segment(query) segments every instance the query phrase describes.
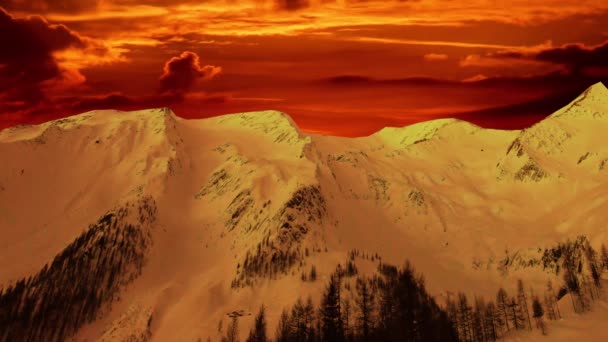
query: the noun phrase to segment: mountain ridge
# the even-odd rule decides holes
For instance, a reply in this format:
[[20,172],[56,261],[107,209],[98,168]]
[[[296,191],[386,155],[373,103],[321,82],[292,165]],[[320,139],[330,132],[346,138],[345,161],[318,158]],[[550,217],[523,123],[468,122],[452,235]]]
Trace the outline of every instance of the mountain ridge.
[[[264,110],[248,112],[227,114],[219,116],[191,120],[201,122],[207,120],[233,123],[257,128],[268,131],[268,127],[264,126],[264,121],[275,125],[282,122],[282,126],[289,125],[300,135],[304,134],[302,130],[288,113],[275,110]],[[132,111],[120,111],[111,109],[105,110],[94,110],[60,119],[53,120],[37,125],[21,125],[0,129],[0,139],[3,133],[18,131],[35,127],[48,128],[57,126],[61,128],[70,128],[69,124],[82,123],[88,123],[88,119],[95,117],[94,122],[103,114],[120,114],[120,116],[127,116],[124,114],[140,115],[146,113],[161,113],[166,118],[174,119],[179,118],[168,106],[148,109]],[[394,134],[403,134],[402,130],[409,131],[413,135],[433,135],[433,133],[424,131],[424,127],[435,131],[447,125],[457,125],[470,126],[470,129],[477,129],[495,131],[524,131],[529,128],[517,130],[509,130],[486,128],[481,127],[468,121],[454,118],[440,118],[398,127],[387,126],[364,137],[357,137],[353,139],[374,136],[382,136]],[[608,90],[600,81],[589,87],[568,105],[552,114],[531,127],[541,123],[548,119],[560,117],[569,112],[569,109],[583,103],[587,105],[591,103],[597,103],[602,106],[608,106],[608,101],[603,100],[608,94]],[[305,133],[305,135],[320,135],[316,133]],[[129,119],[123,117],[123,121]]]
[[[74,338],[95,340],[112,332],[114,339],[127,338],[130,332],[143,331],[155,340],[191,340],[220,337],[216,327],[228,312],[250,312],[263,303],[268,305],[270,329],[277,323],[282,307],[300,294],[318,300],[325,283],[301,280],[314,265],[320,281],[327,278],[352,250],[381,255],[382,262],[401,264],[406,257],[426,276],[429,291],[440,299],[448,291],[468,290],[491,297],[499,286],[511,287],[513,277],[521,277],[531,284],[543,284],[556,277],[539,268],[503,265],[501,260],[519,255],[537,259],[539,251],[582,233],[595,246],[608,239],[605,220],[608,149],[602,141],[607,124],[599,115],[580,120],[558,116],[524,131],[489,130],[451,118],[398,128],[387,128],[367,137],[347,138],[303,133],[287,114],[276,111],[240,113],[198,120],[183,120],[166,107],[135,112],[99,111],[36,126],[8,129],[0,132],[0,158],[6,163],[0,173],[0,288],[37,272],[82,234],[82,230],[125,201],[151,198],[156,207],[143,272],[120,292],[121,301],[113,303],[102,316],[77,331]],[[603,102],[602,88],[577,106],[583,113],[608,111],[595,105]],[[377,264],[367,261],[357,265],[363,275],[373,271]]]

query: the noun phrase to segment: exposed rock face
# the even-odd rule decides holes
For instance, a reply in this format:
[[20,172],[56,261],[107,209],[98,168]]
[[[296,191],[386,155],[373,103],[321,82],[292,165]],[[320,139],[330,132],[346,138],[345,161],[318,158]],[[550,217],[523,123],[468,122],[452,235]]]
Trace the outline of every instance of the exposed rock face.
[[288,245],[301,241],[310,229],[310,225],[318,225],[322,223],[323,219],[326,215],[326,202],[318,186],[306,186],[295,191],[290,198],[276,214],[273,219],[274,222],[278,222],[279,230],[278,239],[282,245]]
[[252,285],[256,278],[274,277],[287,272],[297,263],[301,262],[308,256],[306,250],[310,247],[313,251],[319,249],[319,241],[307,238],[311,230],[318,232],[327,214],[326,202],[318,186],[306,186],[296,190],[291,196],[270,219],[265,218],[252,229],[265,232],[264,239],[247,251],[241,267],[237,268],[237,276],[233,282],[233,286]]
[[232,230],[238,225],[240,220],[253,208],[254,201],[249,190],[245,190],[238,193],[236,197],[233,200],[228,206],[227,211],[228,215],[228,219],[225,224],[228,230]]

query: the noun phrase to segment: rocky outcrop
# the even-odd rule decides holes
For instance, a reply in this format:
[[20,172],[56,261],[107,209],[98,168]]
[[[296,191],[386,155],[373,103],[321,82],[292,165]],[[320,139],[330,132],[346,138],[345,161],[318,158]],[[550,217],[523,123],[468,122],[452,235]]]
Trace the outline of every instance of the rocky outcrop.
[[[237,268],[237,274],[231,286],[235,287],[253,285],[257,278],[273,278],[278,275],[287,273],[294,265],[303,261],[309,254],[309,248],[305,243],[306,237],[310,234],[311,230],[320,228],[327,214],[326,202],[318,186],[312,185],[299,188],[293,193],[288,201],[284,203],[271,219],[263,221],[263,225],[257,229],[266,232],[262,241],[247,250],[244,258]],[[313,244],[310,250],[321,249]]]

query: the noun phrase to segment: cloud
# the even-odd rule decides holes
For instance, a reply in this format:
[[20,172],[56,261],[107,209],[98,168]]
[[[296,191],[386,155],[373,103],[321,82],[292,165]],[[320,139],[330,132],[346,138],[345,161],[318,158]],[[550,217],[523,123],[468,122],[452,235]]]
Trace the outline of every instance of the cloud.
[[522,129],[530,126],[540,121],[549,115],[565,106],[579,95],[587,88],[579,85],[568,90],[548,94],[528,101],[500,106],[486,108],[472,111],[457,113],[450,113],[448,116],[468,121],[483,127],[489,127],[497,129]]
[[163,73],[160,78],[160,88],[162,93],[184,93],[190,90],[199,79],[206,80],[210,80],[222,71],[221,67],[209,65],[201,66],[199,56],[195,53],[189,51],[185,51],[180,56],[171,58],[164,66]]
[[410,77],[391,79],[379,79],[361,75],[340,75],[328,78],[321,79],[317,81],[318,83],[331,86],[344,87],[357,87],[368,88],[376,86],[405,87],[433,86],[472,87],[483,87],[519,89],[531,87],[541,89],[549,87],[562,89],[562,86],[573,86],[577,87],[585,85],[589,85],[602,80],[601,78],[582,75],[573,75],[561,72],[551,72],[535,75],[506,77],[508,76],[490,76],[479,74],[460,80],[456,80],[443,78],[425,77]]
[[485,75],[481,74],[477,74],[477,75],[463,79],[462,82],[466,83],[471,82],[478,82],[487,80],[489,77]]
[[98,8],[100,0],[0,0],[0,6],[12,11],[22,11],[38,13],[46,13],[50,12],[55,13],[79,13],[94,10]]
[[309,1],[307,0],[276,0],[277,7],[281,9],[290,10],[290,11],[297,10],[308,7],[309,5]]
[[[116,4],[127,5],[132,5],[136,4],[139,5],[146,4],[144,5],[163,6],[190,4],[200,4],[200,0],[177,0],[173,1],[163,0],[113,0],[112,2]],[[307,0],[274,0],[277,8],[279,9],[292,11],[302,9],[310,6],[312,4]],[[335,2],[332,0],[324,0],[324,2]]]
[[135,98],[124,95],[121,93],[112,93],[106,95],[82,97],[78,98],[71,98],[63,105],[68,104],[71,109],[78,112],[82,112],[97,109],[103,109],[126,108],[136,105],[139,101]]
[[[88,95],[64,96],[47,99],[38,106],[14,107],[12,111],[0,116],[0,129],[23,123],[33,124],[94,110],[113,109],[129,111],[163,107],[168,107],[181,109],[180,114],[188,115],[191,108],[219,108],[232,101],[228,96],[220,94],[207,94],[201,93],[185,96],[178,94],[154,94],[142,96],[134,96],[125,94],[121,92],[112,92],[112,93]],[[200,112],[196,109],[195,113]]]
[[429,77],[412,77],[393,79],[376,79],[371,77],[360,75],[339,75],[332,77],[322,79],[318,81],[323,84],[337,86],[346,86],[355,87],[359,86],[363,87],[376,86],[413,86],[436,85],[456,84],[460,82],[456,81]]
[[426,54],[423,56],[425,60],[432,61],[437,61],[446,60],[449,58],[447,54],[433,53],[428,53],[430,54]]
[[[89,42],[75,32],[62,25],[50,24],[40,17],[15,18],[0,7],[0,66],[0,89],[9,89],[2,94],[3,101],[25,105],[36,104],[45,98],[44,90],[50,86],[64,81],[69,83],[83,79],[77,70],[69,70],[60,66],[54,57],[54,53],[69,49],[85,49],[89,47]],[[0,104],[0,112],[4,112],[4,105]]]
[[608,67],[608,40],[600,44],[588,46],[581,43],[566,44],[558,47],[541,47],[537,49],[525,51],[515,50],[506,50],[487,54],[488,58],[496,60],[516,61],[518,60],[542,62],[566,67],[570,72],[579,72],[586,68],[593,67]]
[[579,69],[583,67],[601,67],[608,66],[608,40],[603,43],[595,46],[586,46],[583,44],[570,44],[556,48],[541,50],[534,57],[535,59],[552,63],[565,65],[575,69]]

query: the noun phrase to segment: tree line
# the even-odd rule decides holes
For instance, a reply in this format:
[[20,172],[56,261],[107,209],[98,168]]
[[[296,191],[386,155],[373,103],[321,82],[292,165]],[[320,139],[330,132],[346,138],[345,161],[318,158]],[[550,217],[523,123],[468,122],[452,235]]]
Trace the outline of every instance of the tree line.
[[593,248],[585,237],[579,237],[573,241],[568,240],[545,252],[543,260],[545,265],[549,265],[549,261],[556,263],[551,268],[556,270],[557,275],[561,273],[563,280],[563,284],[556,292],[551,281],[547,282],[543,296],[536,294],[532,289],[526,290],[522,280],[517,280],[517,293],[511,297],[504,288],[499,288],[494,301],[488,301],[476,296],[471,302],[463,292],[459,293],[455,296],[448,294],[446,302],[446,310],[460,341],[475,342],[494,341],[513,330],[532,330],[534,320],[534,327],[540,330],[543,334],[547,334],[545,319],[554,320],[562,318],[557,301],[569,293],[573,307],[575,312],[582,313],[589,310],[592,301],[599,298],[602,290],[601,281],[601,275],[603,271],[608,270],[608,250],[603,244],[599,253]]
[[461,292],[454,296],[448,294],[446,301],[446,310],[454,328],[457,332],[459,341],[476,342],[495,341],[511,331],[516,330],[532,330],[534,320],[534,326],[546,334],[545,316],[552,320],[561,318],[557,304],[557,298],[551,282],[549,281],[543,298],[539,297],[531,288],[528,293],[521,278],[517,282],[517,289],[515,295],[509,295],[505,289],[501,287],[497,292],[495,300],[486,301],[483,297],[475,296],[471,302],[466,294]]
[[[355,278],[354,264],[350,267],[338,266],[331,276],[322,295],[319,305],[315,305],[310,297],[303,301],[300,297],[290,310],[283,309],[275,333],[274,342],[348,342],[363,341],[367,342],[384,341],[458,341],[458,336],[447,314],[426,291],[424,278],[416,272],[410,263],[406,262],[401,268],[386,264],[379,263],[377,274],[371,277],[357,276],[355,280],[356,285],[349,297],[342,294],[347,291],[345,278]],[[248,342],[266,342],[271,341],[266,330],[265,308],[263,306],[256,316],[254,324],[246,340]],[[222,342],[239,342],[235,327],[238,323],[238,319],[234,317]]]
[[19,281],[5,289],[0,289],[0,341],[5,342],[36,341],[64,341],[86,323],[94,321],[100,311],[117,297],[121,288],[133,280],[140,274],[146,259],[146,252],[151,243],[150,226],[156,219],[156,206],[152,198],[147,198],[136,204],[132,203],[106,214],[92,225],[35,275]]
[[[603,244],[598,254],[584,237],[572,241],[566,241],[551,249],[552,256],[557,258],[557,272],[562,274],[564,283],[556,289],[552,281],[548,280],[543,293],[535,293],[531,288],[527,288],[521,279],[517,280],[516,292],[511,295],[503,288],[499,288],[493,301],[476,295],[471,301],[463,291],[455,295],[448,293],[444,307],[440,307],[425,289],[424,277],[417,274],[409,261],[401,268],[379,262],[376,276],[356,276],[354,296],[344,296],[344,291],[350,291],[351,287],[346,279],[359,275],[354,260],[360,253],[352,250],[349,254],[349,260],[344,268],[339,264],[329,280],[318,306],[314,304],[310,297],[305,300],[299,298],[291,309],[283,309],[273,339],[268,336],[264,305],[260,309],[245,342],[306,342],[447,341],[484,342],[497,340],[512,331],[537,329],[547,335],[546,320],[556,320],[561,318],[558,301],[570,292],[575,312],[583,312],[589,309],[590,301],[599,298],[601,291],[601,272],[608,270],[608,249]],[[238,342],[238,319],[234,317],[222,342]]]

